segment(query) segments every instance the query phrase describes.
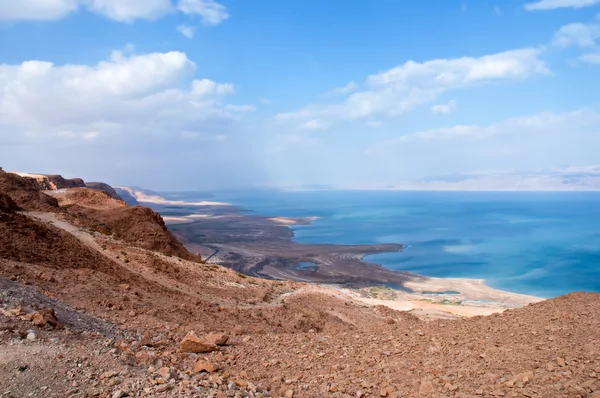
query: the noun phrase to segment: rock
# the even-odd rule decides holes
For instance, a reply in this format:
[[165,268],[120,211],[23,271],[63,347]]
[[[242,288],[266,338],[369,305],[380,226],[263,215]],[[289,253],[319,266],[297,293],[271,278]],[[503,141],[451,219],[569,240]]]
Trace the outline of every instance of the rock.
[[219,333],[211,332],[203,339],[208,343],[210,343],[218,346],[222,346],[226,344],[229,338],[226,334],[222,333]]
[[595,391],[591,396],[591,398],[600,398],[600,391]]
[[169,367],[161,367],[157,372],[157,374],[163,378],[165,380],[169,380],[171,377],[171,368]]
[[144,332],[143,336],[140,341],[140,345],[143,346],[152,346],[152,340],[149,333],[147,331],[145,332]]
[[101,380],[111,378],[116,376],[119,374],[115,371],[108,371],[101,374],[100,377]]
[[36,340],[36,336],[37,337],[35,333],[33,332],[29,332],[26,337],[28,339],[26,340],[32,341]]
[[39,327],[50,326],[56,328],[61,327],[55,315],[54,310],[50,308],[46,308],[32,314],[32,319],[31,321],[33,325]]
[[566,363],[564,359],[559,357],[557,357],[556,360],[556,362],[559,366],[564,367],[566,366]]
[[287,390],[284,395],[285,398],[293,398],[294,394],[294,391],[292,390]]
[[424,396],[432,394],[434,392],[434,388],[432,383],[431,382],[431,381],[426,380],[422,380],[420,386],[419,390],[419,394]]
[[121,398],[125,396],[124,392],[121,390],[117,390],[112,394],[112,398]]
[[145,364],[153,362],[156,358],[156,353],[153,351],[140,351],[135,354],[135,361],[140,364]]
[[215,344],[209,343],[200,338],[192,331],[188,333],[181,343],[180,346],[181,351],[191,353],[205,353],[214,351],[218,349],[218,348]]
[[119,377],[114,377],[110,379],[106,382],[106,385],[110,387],[115,386],[121,384],[123,380]]
[[205,371],[209,373],[211,373],[217,370],[218,368],[217,366],[207,360],[201,359],[196,362],[196,363],[194,367],[194,373],[199,373]]

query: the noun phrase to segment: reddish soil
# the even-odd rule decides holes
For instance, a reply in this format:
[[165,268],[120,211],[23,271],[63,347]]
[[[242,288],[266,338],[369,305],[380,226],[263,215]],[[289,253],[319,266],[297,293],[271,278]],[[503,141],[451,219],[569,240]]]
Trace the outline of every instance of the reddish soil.
[[[600,397],[600,295],[576,293],[499,314],[468,319],[423,321],[409,313],[380,306],[372,307],[342,297],[331,289],[295,282],[278,282],[249,277],[216,265],[209,265],[177,257],[178,242],[172,240],[159,215],[143,207],[128,207],[103,194],[74,189],[57,200],[66,207],[49,207],[40,212],[17,212],[17,206],[36,211],[46,199],[18,181],[0,176],[0,182],[11,189],[0,190],[0,397],[103,397],[244,397],[248,396],[299,397]],[[202,338],[209,332],[225,332],[230,338],[225,346],[214,346],[206,353],[188,353],[180,349],[180,342],[192,329]],[[48,324],[34,325],[34,315],[42,312],[51,307],[61,328]]]

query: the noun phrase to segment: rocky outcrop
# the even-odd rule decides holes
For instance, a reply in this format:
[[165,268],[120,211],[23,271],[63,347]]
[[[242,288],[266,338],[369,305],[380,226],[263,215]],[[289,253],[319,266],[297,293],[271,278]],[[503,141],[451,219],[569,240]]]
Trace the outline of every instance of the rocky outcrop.
[[80,178],[66,179],[60,175],[32,174],[30,173],[16,172],[12,173],[26,179],[32,181],[39,190],[51,190],[84,187],[86,186],[84,181]]
[[123,200],[114,188],[107,184],[102,182],[86,182],[80,178],[75,178],[67,179],[60,175],[38,174],[15,172],[13,174],[32,182],[38,190],[42,191],[51,190],[57,190],[79,188],[88,188],[105,192],[113,198],[117,200]]
[[45,211],[55,211],[59,208],[57,200],[41,192],[40,188],[34,180],[22,177],[16,174],[0,171],[0,193],[8,196],[21,208],[26,210]]
[[114,199],[116,200],[123,201],[123,199],[117,192],[113,187],[105,183],[99,182],[86,182],[85,185],[88,188],[105,192],[109,195]]
[[192,255],[171,233],[167,228],[161,215],[148,208],[141,206],[128,206],[125,202],[113,199],[109,194],[103,191],[86,188],[76,188],[52,193],[62,208],[67,210],[65,215],[75,224],[93,229],[104,234],[114,236],[136,246],[166,254],[188,259],[193,259]]

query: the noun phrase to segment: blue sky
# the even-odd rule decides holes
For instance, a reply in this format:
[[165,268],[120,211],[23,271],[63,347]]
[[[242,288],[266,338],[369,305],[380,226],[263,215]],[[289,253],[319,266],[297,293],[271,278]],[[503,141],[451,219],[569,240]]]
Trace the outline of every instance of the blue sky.
[[[474,184],[506,184],[506,176],[600,171],[600,0],[478,1],[357,0],[353,1],[131,0],[0,0],[0,166],[10,170],[56,173],[120,185],[138,185],[158,189],[208,189],[245,186],[293,187],[318,184],[342,188],[387,188],[434,180],[456,180],[458,176],[478,176]],[[558,180],[534,181],[554,188]]]

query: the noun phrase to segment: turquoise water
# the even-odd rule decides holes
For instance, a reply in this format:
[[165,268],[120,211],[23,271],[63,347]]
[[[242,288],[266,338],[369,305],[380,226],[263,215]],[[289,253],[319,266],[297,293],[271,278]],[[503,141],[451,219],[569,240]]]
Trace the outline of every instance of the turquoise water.
[[[326,191],[306,192],[248,191],[215,193],[210,199],[224,201],[241,206],[251,214],[296,217],[318,216],[318,220],[311,225],[294,227],[296,241],[310,243],[356,244],[387,243],[402,243],[409,246],[403,253],[390,253],[368,256],[368,260],[396,270],[407,270],[430,276],[483,278],[491,286],[510,291],[548,297],[581,290],[600,292],[600,193],[588,192],[541,193],[423,192]],[[171,198],[194,200],[205,199],[200,193],[168,193]]]

